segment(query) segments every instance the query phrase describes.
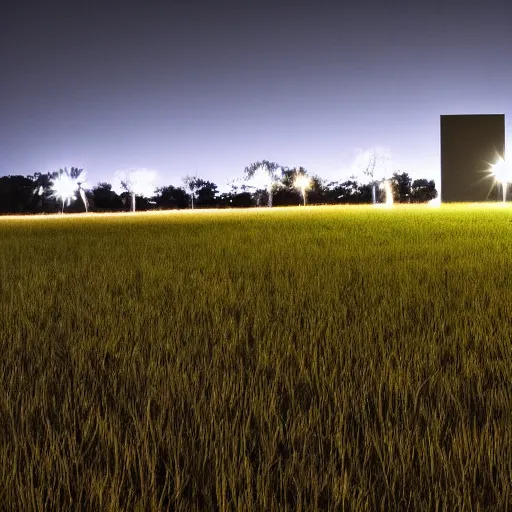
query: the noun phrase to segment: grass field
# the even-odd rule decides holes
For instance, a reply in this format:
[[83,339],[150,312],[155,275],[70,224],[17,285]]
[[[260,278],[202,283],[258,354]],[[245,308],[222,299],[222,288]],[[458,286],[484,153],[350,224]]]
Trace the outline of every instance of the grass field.
[[242,511],[379,510],[512,510],[512,207],[448,206],[406,206],[390,208],[318,207],[229,211],[0,219],[0,325],[2,360],[0,378],[0,510],[238,510]]

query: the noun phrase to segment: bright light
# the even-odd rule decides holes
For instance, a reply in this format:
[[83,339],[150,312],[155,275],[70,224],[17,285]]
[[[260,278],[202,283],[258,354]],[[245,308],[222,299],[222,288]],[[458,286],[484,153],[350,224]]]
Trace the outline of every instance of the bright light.
[[82,171],[80,175],[80,176],[75,179],[78,190],[86,211],[86,213],[88,213],[89,203],[86,195],[86,191],[89,187],[89,186],[86,181],[86,172]]
[[85,207],[86,213],[88,213],[88,209],[89,205],[86,194],[84,188],[82,188],[83,184],[81,184],[79,188],[79,192]]
[[392,206],[393,204],[393,193],[391,185],[389,181],[386,181],[385,183],[386,203],[387,206]]
[[258,189],[263,189],[267,190],[271,187],[273,182],[272,178],[269,174],[264,168],[260,167],[255,172],[253,176],[248,180],[248,184]]
[[497,163],[492,166],[491,170],[492,174],[498,182],[503,183],[507,182],[512,181],[511,169],[507,162],[503,159],[499,159]]
[[380,183],[379,186],[380,189],[385,191],[385,205],[389,207],[393,206],[394,201],[393,198],[393,192],[392,187],[390,181],[386,180],[385,181]]
[[294,185],[295,187],[300,189],[301,190],[305,190],[311,187],[311,180],[305,175],[301,174],[296,177],[294,181]]
[[379,146],[356,150],[355,158],[347,171],[350,176],[357,176],[360,182],[368,179],[371,183],[383,176],[389,175],[391,170],[397,166],[393,161],[391,151],[388,147],[380,145]]
[[272,199],[274,188],[281,185],[279,177],[282,173],[282,168],[278,167],[272,171],[262,166],[258,167],[248,181],[247,179],[247,184],[252,187],[254,187],[258,190],[263,189],[267,191],[268,197],[268,206],[272,207]]
[[146,197],[150,197],[155,194],[157,173],[155,171],[143,169],[128,171],[118,171],[116,174],[116,180],[121,183],[121,189],[125,189],[131,196],[132,200],[132,211],[135,211],[135,196],[137,195]]
[[70,204],[72,200],[76,199],[75,193],[77,189],[77,184],[76,180],[71,178],[69,175],[61,173],[52,183],[53,192],[53,196],[60,199],[62,202],[62,212],[67,201]]
[[501,157],[491,168],[491,173],[495,180],[497,182],[501,184],[503,196],[503,202],[506,202],[506,198],[508,183],[512,181],[512,170],[510,165]]
[[146,170],[137,170],[130,173],[130,178],[131,182],[132,190],[136,195],[140,195],[146,197],[151,197],[155,192],[155,186],[156,174],[154,171]]
[[303,197],[303,201],[304,207],[306,204],[306,190],[310,188],[311,188],[311,180],[307,176],[303,174],[298,174],[300,175],[297,175],[294,181],[294,186],[300,190]]

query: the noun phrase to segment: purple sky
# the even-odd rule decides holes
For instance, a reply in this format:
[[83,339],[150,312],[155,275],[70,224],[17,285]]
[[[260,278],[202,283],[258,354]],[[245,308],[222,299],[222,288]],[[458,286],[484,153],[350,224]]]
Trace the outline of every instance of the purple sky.
[[181,176],[195,173],[222,186],[254,160],[267,159],[289,166],[301,166],[329,180],[346,178],[358,149],[382,145],[390,149],[395,167],[416,177],[439,179],[439,115],[459,113],[504,113],[512,119],[512,2],[490,0],[471,7],[467,1],[433,0],[427,2],[367,0],[353,2],[292,1],[222,2],[192,0],[160,2],[100,3],[83,2],[81,6],[43,2],[35,3],[11,1],[0,17],[0,175],[45,172],[65,166],[85,167],[91,182],[112,181],[117,169],[146,168],[158,171],[162,183],[181,185]]

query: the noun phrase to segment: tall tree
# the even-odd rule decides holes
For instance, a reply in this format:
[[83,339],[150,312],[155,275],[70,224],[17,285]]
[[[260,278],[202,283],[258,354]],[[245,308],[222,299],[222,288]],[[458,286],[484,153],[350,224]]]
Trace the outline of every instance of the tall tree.
[[380,178],[383,178],[388,171],[387,167],[390,160],[389,151],[385,148],[378,146],[377,147],[369,148],[359,152],[356,156],[354,163],[352,164],[352,168],[355,173],[360,173],[364,176],[369,179],[369,184],[371,188],[372,203],[377,203],[377,188]]
[[71,167],[69,174],[72,179],[75,180],[78,190],[80,196],[84,205],[87,214],[89,208],[89,204],[86,193],[87,186],[86,179],[86,175],[85,171],[81,168]]
[[99,182],[92,190],[92,194],[95,208],[100,210],[115,211],[122,209],[122,203],[121,199],[117,193],[112,190],[112,185],[108,183],[104,182]]
[[[330,198],[330,202],[335,203],[348,204],[360,202],[360,184],[354,179],[351,179],[341,182],[332,182],[328,184],[328,195]],[[370,199],[371,197],[371,185],[370,187]]]
[[[155,192],[155,188],[154,183],[156,179],[156,174],[154,171],[146,169],[132,169],[134,170],[118,171],[116,174],[122,188],[131,199],[131,209],[134,213],[136,210],[136,196],[145,198],[152,197]],[[138,202],[146,204],[147,200]]]
[[194,209],[194,200],[195,192],[199,186],[202,181],[197,176],[197,175],[192,176],[190,175],[185,175],[187,176],[183,177],[183,181],[185,188],[188,192],[191,198],[191,209]]
[[197,205],[214,207],[216,204],[217,196],[218,192],[218,188],[216,184],[212,182],[199,179],[196,184],[197,186],[196,190],[197,198]]
[[328,202],[328,190],[327,186],[321,178],[317,175],[312,175],[310,178],[310,185],[308,193],[308,201],[312,204],[323,204]]
[[28,177],[33,181],[33,194],[36,198],[36,211],[46,212],[53,212],[57,211],[58,207],[56,200],[53,194],[52,185],[52,180],[57,177],[58,173],[54,172],[40,173],[38,172]]
[[28,213],[34,211],[34,199],[33,195],[34,185],[33,181],[28,177],[17,175],[13,176],[12,175],[0,177],[0,213]]
[[[288,206],[295,205],[300,203],[300,191],[295,186],[295,180],[299,172],[304,174],[307,172],[302,168],[296,168],[280,167],[281,171],[279,181],[273,185],[272,196],[272,204],[276,206]],[[267,175],[263,175],[265,180],[268,180]],[[268,192],[264,192],[268,195]]]
[[391,184],[393,191],[394,199],[402,203],[410,202],[411,196],[411,185],[412,181],[408,173],[396,171],[393,174],[391,178]]
[[121,180],[121,186],[122,188],[126,193],[130,199],[131,205],[131,211],[135,212],[136,210],[135,189],[132,182],[129,177],[127,177],[123,180]]
[[263,160],[251,164],[245,168],[244,173],[246,179],[250,180],[256,177],[258,173],[262,173],[264,180],[264,184],[268,197],[268,207],[272,207],[273,192],[280,182],[282,168],[277,163]]

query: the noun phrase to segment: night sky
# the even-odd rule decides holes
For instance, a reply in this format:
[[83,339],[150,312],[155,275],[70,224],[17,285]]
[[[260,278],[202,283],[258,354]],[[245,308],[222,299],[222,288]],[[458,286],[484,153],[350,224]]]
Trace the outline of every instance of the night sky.
[[346,177],[359,147],[382,146],[390,149],[395,167],[416,177],[439,179],[439,114],[472,113],[504,113],[512,119],[512,2],[489,0],[470,7],[467,1],[405,1],[359,0],[355,2],[258,1],[220,2],[195,0],[160,2],[147,0],[136,3],[46,2],[9,2],[0,13],[0,175],[51,171],[66,166],[85,167],[91,182],[112,181],[116,169],[151,168],[161,175],[161,183],[181,185],[181,176],[195,173],[222,186],[254,160],[267,159],[289,166],[302,166],[324,178],[336,180]]

